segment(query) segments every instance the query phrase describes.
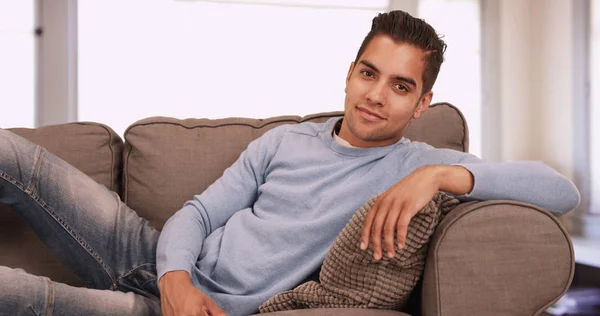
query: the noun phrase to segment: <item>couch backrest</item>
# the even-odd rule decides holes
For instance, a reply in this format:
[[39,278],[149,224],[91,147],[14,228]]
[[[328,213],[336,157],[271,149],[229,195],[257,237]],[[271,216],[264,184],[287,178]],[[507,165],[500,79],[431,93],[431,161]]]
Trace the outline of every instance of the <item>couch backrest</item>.
[[[284,116],[265,119],[232,118],[211,120],[207,119],[179,119],[160,117],[147,118],[137,122],[130,126],[125,133],[125,142],[123,180],[123,200],[141,216],[149,220],[152,225],[160,229],[168,218],[195,194],[200,193],[221,176],[224,170],[235,161],[250,142],[276,126],[309,121],[322,122],[332,117],[342,117],[342,111],[305,116]],[[454,106],[446,103],[433,104],[419,120],[414,120],[407,132],[407,139],[426,142],[436,147],[468,151],[468,137],[467,126],[463,116]]]
[[[224,169],[233,163],[250,142],[275,126],[306,121],[321,122],[333,117],[342,116],[341,112],[315,114],[304,117],[286,116],[263,119],[234,118],[214,120],[204,119],[179,119],[155,117],[142,120],[131,125],[125,135],[126,142],[125,149],[121,138],[105,125],[94,123],[71,123],[31,129],[10,129],[14,132],[46,148],[108,188],[120,194],[124,201],[157,228],[161,229],[165,221],[195,194],[200,193],[223,173]],[[0,265],[22,268],[31,273],[46,276],[56,281],[74,285],[81,285],[72,273],[63,267],[18,217],[4,205],[0,206]],[[466,123],[461,113],[454,107],[445,103],[432,105],[420,119],[413,122],[405,135],[411,140],[427,142],[433,146],[468,151],[468,135]]]
[[85,173],[96,181],[104,185],[112,191],[120,192],[122,164],[123,141],[112,129],[102,124],[90,122],[78,122],[65,124],[46,126],[34,129],[24,128],[14,128],[9,130],[45,148]]

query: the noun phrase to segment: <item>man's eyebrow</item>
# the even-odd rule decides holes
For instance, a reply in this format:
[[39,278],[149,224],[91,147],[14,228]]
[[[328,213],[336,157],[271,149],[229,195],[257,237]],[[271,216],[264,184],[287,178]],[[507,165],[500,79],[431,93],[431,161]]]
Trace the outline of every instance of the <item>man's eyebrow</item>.
[[368,67],[373,69],[375,72],[379,72],[378,68],[374,65],[368,61],[364,60],[361,60],[360,63]]
[[[399,81],[405,82],[415,87],[418,85],[414,79],[402,76],[396,75],[395,77],[394,75],[394,80]],[[379,73],[380,72],[378,68],[370,62],[365,60],[362,60],[358,63],[360,63],[374,70],[374,71]]]

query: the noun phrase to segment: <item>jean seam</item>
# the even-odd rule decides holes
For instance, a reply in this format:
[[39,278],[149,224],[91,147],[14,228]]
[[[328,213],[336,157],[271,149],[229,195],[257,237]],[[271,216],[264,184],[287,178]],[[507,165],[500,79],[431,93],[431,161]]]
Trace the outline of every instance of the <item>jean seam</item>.
[[34,306],[29,305],[29,309],[37,316],[41,316],[40,315],[33,307]]
[[124,273],[120,276],[119,275],[118,280],[121,280],[133,274],[135,271],[144,266],[149,266],[156,265],[153,263],[146,263],[138,265]]
[[53,284],[51,280],[45,277],[43,277],[44,283],[45,281],[46,293],[45,315],[48,316],[52,316],[54,308],[54,299],[55,297],[54,288]]
[[23,189],[19,188],[22,190],[28,195],[33,196],[31,195],[35,195],[35,191],[37,187],[36,188],[35,184],[37,181],[38,170],[40,169],[42,157],[43,152],[40,146],[37,146],[36,149],[35,159],[34,161],[33,168],[31,171],[31,175],[29,183],[27,186],[23,186]]
[[[136,266],[133,268],[129,270],[117,278],[118,282],[123,282],[125,278],[129,277],[130,276],[136,272],[136,271],[145,266],[156,266],[156,264],[152,263],[145,263]],[[139,286],[141,290],[142,289],[149,283],[157,280],[156,274],[153,278],[151,278]],[[147,292],[149,291],[144,290]]]
[[[89,255],[93,257],[106,273],[111,282],[111,290],[115,290],[117,287],[117,280],[110,275],[109,271],[110,269],[91,247],[86,243],[58,216],[56,214],[40,197],[33,193],[34,189],[25,189],[23,184],[12,177],[4,171],[0,170],[0,177],[10,183],[23,192],[33,200],[48,214],[81,246],[87,251]],[[31,178],[34,179],[41,163],[36,163],[36,168]],[[33,184],[29,187],[34,188]]]

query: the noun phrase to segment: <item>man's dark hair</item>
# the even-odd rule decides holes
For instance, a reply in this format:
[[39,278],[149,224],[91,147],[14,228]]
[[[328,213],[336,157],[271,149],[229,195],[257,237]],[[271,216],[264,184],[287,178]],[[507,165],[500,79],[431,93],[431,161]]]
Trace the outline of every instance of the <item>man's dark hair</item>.
[[444,60],[443,55],[446,49],[446,45],[433,28],[423,20],[414,17],[403,11],[398,10],[379,14],[373,19],[371,29],[363,41],[356,56],[356,64],[366,48],[373,38],[378,35],[385,35],[390,37],[397,43],[404,43],[412,45],[425,51],[427,55],[422,79],[423,83],[423,87],[422,94],[430,91],[437,78],[441,65]]

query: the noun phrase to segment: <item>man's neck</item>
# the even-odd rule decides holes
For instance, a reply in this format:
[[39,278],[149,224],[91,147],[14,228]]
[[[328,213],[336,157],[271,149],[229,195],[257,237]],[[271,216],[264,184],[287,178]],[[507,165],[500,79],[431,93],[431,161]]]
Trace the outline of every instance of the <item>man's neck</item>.
[[340,145],[349,148],[358,148],[354,146],[353,146],[347,141],[338,136],[341,128],[341,124],[342,120],[339,120],[334,126],[332,133],[332,137],[333,137],[335,142]]

